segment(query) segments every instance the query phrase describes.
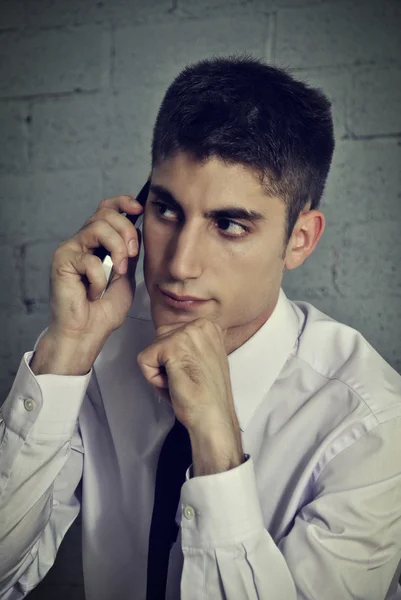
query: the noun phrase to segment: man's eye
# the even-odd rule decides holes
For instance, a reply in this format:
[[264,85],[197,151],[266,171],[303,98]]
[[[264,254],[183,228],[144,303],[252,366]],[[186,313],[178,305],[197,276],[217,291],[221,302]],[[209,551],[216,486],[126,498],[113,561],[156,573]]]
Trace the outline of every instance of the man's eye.
[[[242,233],[236,234],[229,234],[230,237],[241,237],[248,232],[249,232],[249,228],[237,222],[226,218],[224,218],[217,220],[221,223],[224,223],[229,225],[230,226],[238,228],[237,231],[243,232]],[[228,229],[224,229],[225,232]]]
[[171,212],[175,212],[173,210],[168,208],[164,203],[158,202],[152,202],[152,204],[156,206],[158,208],[158,212],[161,216],[165,216],[161,214],[161,211],[164,209],[171,210]]
[[[217,220],[217,223],[224,223],[224,225],[228,227],[222,227],[222,232],[225,237],[235,238],[242,237],[249,232],[249,228],[246,226],[236,222],[227,218],[221,218]],[[152,204],[156,206],[159,216],[164,219],[171,220],[165,214],[161,214],[166,210],[175,214],[176,212],[165,204],[161,202],[153,201]],[[227,233],[229,227],[237,229],[240,233]]]

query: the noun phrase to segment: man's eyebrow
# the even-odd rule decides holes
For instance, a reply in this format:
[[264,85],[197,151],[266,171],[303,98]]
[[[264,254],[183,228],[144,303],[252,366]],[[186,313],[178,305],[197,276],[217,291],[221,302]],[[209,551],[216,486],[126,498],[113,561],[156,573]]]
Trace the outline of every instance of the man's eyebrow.
[[[250,210],[245,207],[228,206],[224,206],[220,208],[205,212],[203,216],[208,219],[220,219],[224,218],[231,219],[240,219],[255,222],[262,221],[266,221],[267,217],[263,214],[253,210]],[[169,204],[174,208],[180,210],[182,213],[182,207],[171,192],[168,189],[161,185],[155,184],[151,184],[150,189],[158,198]]]

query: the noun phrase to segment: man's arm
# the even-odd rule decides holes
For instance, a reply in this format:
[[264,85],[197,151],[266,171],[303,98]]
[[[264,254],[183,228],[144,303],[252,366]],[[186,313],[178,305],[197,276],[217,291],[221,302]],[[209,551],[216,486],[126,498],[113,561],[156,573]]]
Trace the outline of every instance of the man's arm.
[[401,558],[401,419],[395,418],[378,425],[348,446],[344,444],[342,450],[329,460],[314,483],[314,499],[296,515],[292,529],[276,544],[263,523],[261,502],[268,502],[269,490],[265,490],[263,499],[258,495],[252,459],[226,472],[190,478],[183,485],[181,495],[182,519],[181,524],[184,561],[181,583],[181,600],[193,600],[195,590],[202,590],[203,595],[195,597],[231,600],[339,600],[356,600],[383,600],[391,597],[387,593]]
[[22,360],[11,390],[1,409],[0,418],[0,598],[16,600],[22,598],[40,582],[54,563],[57,551],[65,534],[77,516],[80,508],[75,492],[82,475],[83,451],[77,420],[90,375],[79,377],[52,375],[35,376],[29,367],[33,352],[27,352]]

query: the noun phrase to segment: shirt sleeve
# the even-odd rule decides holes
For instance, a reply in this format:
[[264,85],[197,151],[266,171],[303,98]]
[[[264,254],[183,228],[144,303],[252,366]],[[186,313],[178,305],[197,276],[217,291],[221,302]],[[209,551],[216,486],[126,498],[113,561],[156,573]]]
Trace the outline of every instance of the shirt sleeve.
[[329,449],[327,462],[313,485],[312,500],[296,513],[291,530],[276,544],[264,525],[261,504],[268,501],[268,489],[264,498],[258,495],[252,458],[226,473],[192,478],[184,483],[181,493],[182,518],[181,522],[182,548],[184,559],[181,582],[181,600],[238,600],[339,600],[356,600],[384,600],[392,597],[396,590],[401,556],[401,418],[395,418],[379,425],[346,447]]
[[92,372],[84,376],[34,375],[29,365],[34,352],[26,352],[23,357],[11,390],[0,410],[0,597],[4,600],[17,600],[26,596],[44,577],[55,561],[57,551],[65,534],[79,513],[80,505],[75,492],[82,476],[83,448],[78,423],[78,416]]

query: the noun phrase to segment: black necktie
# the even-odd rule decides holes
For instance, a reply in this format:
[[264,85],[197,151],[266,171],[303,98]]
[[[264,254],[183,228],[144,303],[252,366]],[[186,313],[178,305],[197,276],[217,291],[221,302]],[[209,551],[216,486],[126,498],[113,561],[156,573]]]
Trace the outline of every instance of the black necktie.
[[147,576],[147,591],[146,600],[165,600],[168,566],[171,547],[177,538],[178,530],[175,520],[181,489],[185,479],[185,474],[192,461],[191,446],[187,429],[176,419],[163,444],[160,454],[156,473],[155,494],[149,540]]

